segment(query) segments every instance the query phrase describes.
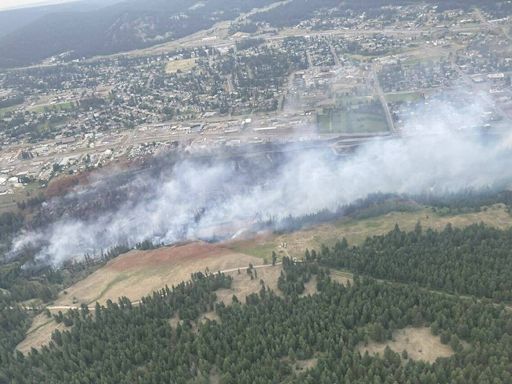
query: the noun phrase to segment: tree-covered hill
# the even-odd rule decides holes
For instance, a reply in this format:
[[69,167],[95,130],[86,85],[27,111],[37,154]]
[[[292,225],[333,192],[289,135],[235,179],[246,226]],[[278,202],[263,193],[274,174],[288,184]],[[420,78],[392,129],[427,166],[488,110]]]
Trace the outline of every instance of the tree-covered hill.
[[[194,274],[191,282],[158,292],[136,304],[125,298],[90,309],[86,307],[54,316],[66,331],[55,331],[49,345],[25,355],[15,351],[16,345],[22,341],[30,324],[32,313],[23,308],[24,300],[35,298],[47,302],[54,298],[56,289],[94,268],[86,263],[59,268],[29,269],[22,259],[3,264],[0,275],[0,383],[209,383],[493,383],[512,383],[512,313],[504,304],[510,302],[512,287],[509,281],[512,232],[479,225],[458,229],[449,226],[441,232],[418,227],[414,231],[404,232],[397,227],[386,235],[370,237],[361,246],[351,247],[342,239],[334,247],[306,252],[303,264],[283,259],[283,272],[277,283],[277,292],[270,291],[263,281],[259,293],[233,299],[231,305],[219,304],[216,291],[229,289],[232,277],[220,274]],[[386,349],[381,357],[366,355],[360,345],[390,339],[394,332],[414,327],[430,328],[432,333],[455,352],[451,357],[441,358],[431,364],[401,356],[401,351]],[[460,198],[429,201],[436,209],[471,210],[485,209],[482,204],[509,203],[509,195],[475,197],[470,193],[461,205]],[[354,279],[353,285],[343,286],[331,279],[328,268],[342,268],[367,277]],[[2,219],[5,243],[22,224],[21,217],[5,213]],[[378,198],[344,209],[355,217],[362,212],[382,212]],[[304,296],[305,288],[316,282],[318,294]],[[121,247],[104,256],[107,260],[127,250]],[[204,320],[204,314],[213,312],[215,321]],[[297,369],[302,363],[312,361],[308,368]]]
[[[439,295],[416,288],[357,279],[352,286],[345,287],[331,280],[326,272],[313,263],[296,264],[286,259],[280,285],[287,293],[282,298],[262,286],[260,293],[248,296],[244,304],[235,298],[232,305],[214,304],[216,300],[215,289],[229,286],[231,280],[223,275],[195,275],[191,283],[182,284],[173,290],[166,289],[143,300],[139,306],[132,306],[126,298],[91,311],[84,307],[65,316],[71,328],[64,332],[54,332],[52,344],[27,356],[5,353],[1,357],[0,383],[207,383],[214,379],[222,383],[244,384],[263,383],[510,383],[512,379],[512,315],[503,307]],[[431,326],[432,332],[451,345],[455,352],[452,357],[439,359],[432,364],[406,359],[388,349],[382,358],[359,353],[357,345],[374,339],[389,338],[392,331],[407,326]],[[301,297],[302,283],[316,275],[319,291],[317,295]],[[294,361],[318,358],[318,364],[305,371],[293,370]],[[219,321],[196,322],[200,313],[211,310],[215,306]],[[169,325],[169,319],[177,315],[184,321],[174,328]]]

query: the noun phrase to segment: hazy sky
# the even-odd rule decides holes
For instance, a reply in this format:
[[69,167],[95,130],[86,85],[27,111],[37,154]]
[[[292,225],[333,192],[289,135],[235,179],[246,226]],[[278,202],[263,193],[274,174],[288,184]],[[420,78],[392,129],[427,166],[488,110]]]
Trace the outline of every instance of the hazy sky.
[[64,3],[73,1],[77,0],[0,0],[0,11],[4,10],[29,7],[39,5],[46,5]]

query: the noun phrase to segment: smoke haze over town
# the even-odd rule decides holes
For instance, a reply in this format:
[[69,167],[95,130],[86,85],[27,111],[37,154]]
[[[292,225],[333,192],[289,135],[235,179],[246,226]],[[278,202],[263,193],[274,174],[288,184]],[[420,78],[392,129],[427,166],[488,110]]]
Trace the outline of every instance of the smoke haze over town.
[[[258,222],[313,214],[323,210],[333,210],[373,193],[426,194],[438,195],[470,189],[504,188],[512,182],[512,151],[503,138],[477,133],[482,123],[480,117],[487,105],[477,96],[471,103],[461,107],[450,103],[447,96],[434,99],[427,109],[417,110],[407,122],[401,139],[382,138],[370,141],[348,156],[339,156],[328,150],[286,151],[279,163],[267,169],[237,169],[232,160],[215,160],[206,164],[191,160],[180,160],[168,166],[157,178],[147,175],[137,176],[127,184],[136,191],[122,204],[111,211],[87,219],[64,217],[37,231],[24,233],[15,240],[13,253],[30,244],[39,248],[38,259],[58,265],[71,258],[79,259],[85,254],[97,254],[118,245],[132,246],[145,240],[167,244],[185,240],[229,238],[249,229]],[[95,189],[94,183],[90,190],[77,189],[71,196],[87,198]],[[108,183],[108,178],[98,184]]]

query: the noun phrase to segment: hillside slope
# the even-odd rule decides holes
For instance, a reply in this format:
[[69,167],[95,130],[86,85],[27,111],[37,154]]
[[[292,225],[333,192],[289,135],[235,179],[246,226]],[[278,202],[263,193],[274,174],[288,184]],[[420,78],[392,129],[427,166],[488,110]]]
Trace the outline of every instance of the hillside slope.
[[185,36],[210,27],[218,21],[231,19],[254,8],[273,3],[273,0],[213,0],[192,2],[185,0],[128,0],[120,3],[89,11],[77,10],[46,14],[32,22],[0,38],[0,67],[11,67],[32,64],[49,57],[65,53],[71,59],[96,55],[115,53],[144,47]]
[[50,14],[74,11],[93,11],[116,3],[120,3],[123,0],[89,0],[76,2],[51,5],[45,5],[9,10],[0,10],[0,37],[3,37],[18,30],[34,22],[42,17]]

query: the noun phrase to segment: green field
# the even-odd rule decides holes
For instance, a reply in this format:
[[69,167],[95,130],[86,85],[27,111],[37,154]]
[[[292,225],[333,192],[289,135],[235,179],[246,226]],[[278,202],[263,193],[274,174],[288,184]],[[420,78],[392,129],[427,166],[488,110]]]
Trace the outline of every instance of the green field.
[[380,108],[371,110],[365,109],[334,110],[327,113],[318,115],[318,125],[320,133],[340,133],[351,134],[374,133],[385,132],[389,130],[383,110]]
[[[61,103],[48,105],[43,105],[32,107],[27,108],[28,111],[38,113],[42,113],[48,111],[67,111],[72,110],[76,105],[72,102],[65,102]],[[0,118],[4,117],[6,113],[12,112],[17,109],[20,105],[13,106],[4,108],[0,108]]]

